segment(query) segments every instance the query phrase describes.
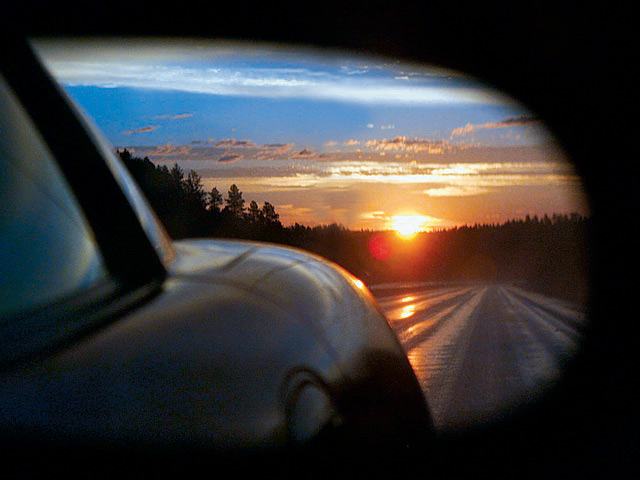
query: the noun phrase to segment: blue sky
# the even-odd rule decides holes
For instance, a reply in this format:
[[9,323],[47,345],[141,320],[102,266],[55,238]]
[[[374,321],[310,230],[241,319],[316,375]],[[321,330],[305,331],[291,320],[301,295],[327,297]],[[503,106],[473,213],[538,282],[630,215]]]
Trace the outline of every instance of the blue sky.
[[58,40],[35,42],[36,48],[53,74],[114,146],[127,148],[160,164],[178,163],[186,170],[194,169],[200,173],[207,188],[215,186],[224,193],[231,183],[237,183],[247,200],[274,202],[285,223],[299,222],[310,224],[338,222],[353,228],[386,228],[398,214],[418,214],[429,220],[425,228],[504,220],[534,214],[575,211],[588,213],[580,182],[538,117],[515,102],[464,75],[438,68],[404,64],[391,60],[268,45],[203,42],[192,40],[103,39],[98,41]]
[[[343,143],[351,138],[364,141],[401,135],[412,137],[448,138],[455,129],[468,124],[482,124],[488,121],[497,122],[513,116],[513,109],[505,106],[465,104],[417,106],[351,103],[345,101],[302,98],[272,98],[218,95],[124,87],[118,88],[106,88],[95,86],[74,85],[68,87],[68,92],[95,120],[115,145],[155,145],[169,143],[182,144],[228,138],[247,138],[259,143],[292,142],[301,147],[320,149],[329,141]],[[539,143],[539,139],[523,128],[527,143]],[[510,142],[496,136],[491,144],[506,144]]]

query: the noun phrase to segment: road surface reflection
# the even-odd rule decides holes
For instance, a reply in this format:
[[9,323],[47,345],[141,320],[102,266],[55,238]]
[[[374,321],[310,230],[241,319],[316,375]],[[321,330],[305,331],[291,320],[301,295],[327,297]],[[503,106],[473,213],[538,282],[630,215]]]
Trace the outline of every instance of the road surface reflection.
[[392,328],[403,346],[414,369],[427,399],[436,426],[441,432],[486,422],[516,406],[533,400],[560,377],[567,360],[575,354],[580,344],[584,322],[584,312],[569,303],[506,285],[485,285],[481,286],[450,286],[439,288],[372,288]]

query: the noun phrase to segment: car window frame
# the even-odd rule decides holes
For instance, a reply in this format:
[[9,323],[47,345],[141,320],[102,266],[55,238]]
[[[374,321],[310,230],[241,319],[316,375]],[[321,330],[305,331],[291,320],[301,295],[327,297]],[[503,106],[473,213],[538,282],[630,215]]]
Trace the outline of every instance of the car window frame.
[[71,188],[96,238],[109,272],[121,283],[129,285],[141,285],[166,274],[165,266],[157,254],[130,201],[115,177],[106,160],[99,140],[94,137],[92,130],[62,89],[41,64],[25,39],[21,39],[6,46],[0,58],[0,67],[4,78],[32,120],[54,157],[57,164]]
[[109,276],[94,285],[41,305],[37,305],[8,316],[6,320],[13,322],[52,322],[53,335],[45,341],[26,342],[22,335],[8,340],[14,350],[6,359],[0,361],[0,370],[47,355],[108,322],[121,316],[131,308],[157,294],[167,274],[166,265],[172,258],[161,258],[153,240],[145,230],[133,199],[126,194],[106,156],[105,147],[76,107],[42,65],[25,38],[16,38],[0,52],[0,74],[52,154],[52,160],[60,170],[90,229]]

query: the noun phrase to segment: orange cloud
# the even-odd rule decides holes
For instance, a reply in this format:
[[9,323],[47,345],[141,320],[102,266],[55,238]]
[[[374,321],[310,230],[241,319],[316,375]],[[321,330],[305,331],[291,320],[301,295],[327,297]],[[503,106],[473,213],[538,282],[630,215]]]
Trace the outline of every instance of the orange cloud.
[[390,140],[385,139],[381,140],[371,140],[366,142],[367,147],[380,151],[395,151],[418,152],[424,152],[436,154],[451,150],[453,149],[446,141],[442,140],[433,141],[433,140],[417,138],[411,139],[405,136],[397,136]]
[[285,153],[289,151],[294,145],[293,143],[275,143],[271,144],[267,144],[263,145],[263,148],[267,148],[270,153]]
[[477,130],[488,129],[503,128],[517,126],[523,126],[535,123],[540,122],[540,119],[536,117],[523,115],[518,117],[511,117],[499,122],[489,122],[482,124],[468,124],[463,127],[456,128],[452,131],[451,138],[458,136],[467,134]]
[[187,155],[191,153],[191,148],[187,146],[175,146],[168,142],[166,145],[157,146],[154,150],[149,152],[150,155]]

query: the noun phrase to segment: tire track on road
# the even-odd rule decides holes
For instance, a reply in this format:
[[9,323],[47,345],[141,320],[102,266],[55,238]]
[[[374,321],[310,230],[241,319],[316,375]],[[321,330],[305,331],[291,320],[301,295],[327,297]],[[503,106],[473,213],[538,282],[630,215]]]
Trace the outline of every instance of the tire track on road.
[[411,295],[387,297],[385,303],[390,325],[405,350],[427,400],[436,429],[443,432],[493,420],[538,397],[560,378],[567,361],[579,348],[585,324],[584,313],[566,302],[525,291],[510,285],[488,285],[472,287],[464,285],[459,288],[447,288],[422,294],[413,290]]
[[486,289],[475,289],[472,295],[464,302],[454,306],[454,310],[446,317],[446,321],[440,321],[437,334],[428,336],[407,351],[409,360],[413,367],[425,395],[436,427],[441,429],[446,426],[446,413],[450,401],[452,389],[458,376],[470,340],[473,327],[474,312],[485,295]]
[[534,335],[534,342],[539,350],[544,349],[548,351],[551,357],[550,362],[555,365],[548,367],[559,372],[562,363],[576,351],[582,339],[580,329],[574,327],[552,315],[537,303],[533,304],[531,300],[521,295],[516,294],[507,288],[504,293],[511,305],[520,312],[518,317]]
[[545,317],[546,321],[554,328],[558,328],[564,330],[569,335],[580,339],[585,323],[585,314],[575,307],[573,307],[564,302],[537,294],[528,293],[514,287],[507,288],[508,294],[513,296],[535,314]]
[[386,313],[387,318],[392,329],[397,336],[403,335],[403,332],[410,329],[419,324],[430,321],[428,319],[436,317],[441,312],[452,307],[463,304],[473,295],[473,289],[465,288],[433,298],[419,302],[413,302],[390,309]]

